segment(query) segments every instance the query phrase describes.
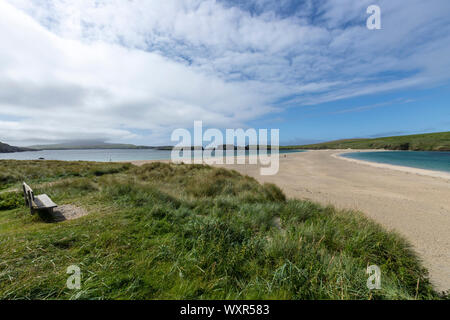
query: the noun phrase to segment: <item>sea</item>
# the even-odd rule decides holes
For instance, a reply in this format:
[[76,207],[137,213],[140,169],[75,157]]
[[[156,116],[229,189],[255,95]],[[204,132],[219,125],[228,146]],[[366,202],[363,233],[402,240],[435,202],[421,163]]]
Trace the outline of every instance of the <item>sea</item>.
[[[87,149],[85,150],[47,150],[27,152],[7,153],[0,153],[0,159],[31,160],[37,160],[41,158],[47,160],[80,161],[114,162],[125,161],[150,160],[171,160],[171,150],[143,149]],[[341,156],[354,159],[381,163],[446,172],[450,172],[450,152],[401,151],[381,151],[379,152],[363,152],[347,153]],[[280,154],[303,152],[308,150],[282,150],[278,150]],[[253,156],[257,152],[245,150],[246,155],[252,154]]]
[[410,167],[445,172],[450,172],[450,152],[438,152],[416,151],[382,151],[378,152],[362,152],[348,153],[341,155],[344,157],[360,160]]
[[[47,150],[26,152],[8,153],[0,153],[0,159],[31,160],[37,160],[41,158],[47,160],[76,161],[118,162],[123,161],[152,160],[171,160],[171,150],[143,149],[87,149],[85,150]],[[304,150],[279,150],[279,154],[293,153],[298,152],[304,152]],[[252,154],[253,156],[258,152],[246,150],[246,155]],[[266,152],[270,155],[270,150]]]

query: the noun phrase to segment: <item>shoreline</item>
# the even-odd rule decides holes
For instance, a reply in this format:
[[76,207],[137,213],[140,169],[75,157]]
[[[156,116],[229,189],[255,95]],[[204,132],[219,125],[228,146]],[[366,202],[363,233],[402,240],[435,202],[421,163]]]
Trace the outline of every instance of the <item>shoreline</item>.
[[[392,151],[390,150],[382,150],[376,149],[370,150],[360,149],[350,150],[334,150],[337,152],[331,155],[331,156],[335,158],[355,163],[357,164],[366,165],[378,168],[385,169],[400,171],[419,175],[424,176],[428,176],[441,179],[450,180],[450,173],[442,171],[425,169],[407,166],[403,166],[391,164],[355,159],[341,156],[348,153],[369,152],[379,152]],[[331,151],[330,149],[326,151]]]
[[[450,181],[450,173],[442,171],[425,169],[407,166],[403,166],[372,161],[368,161],[343,157],[342,154],[364,152],[380,152],[393,151],[391,150],[369,149],[354,149],[350,150],[346,149],[325,149],[321,150],[307,150],[298,152],[284,153],[280,153],[280,160],[283,158],[281,155],[298,154],[308,152],[321,152],[325,151],[330,152],[334,152],[331,156],[337,159],[348,161],[358,164],[371,166],[377,168],[393,170],[399,171],[407,173],[438,178]],[[256,161],[258,161],[257,155],[246,155],[244,156],[234,156],[234,165],[249,165],[251,166],[260,165],[260,163],[254,164],[249,163],[251,158],[257,158]],[[150,162],[160,161],[163,162],[173,162],[168,159],[166,160],[139,160],[131,161],[132,164],[141,165]],[[221,164],[211,164],[204,160],[203,160],[202,164],[213,165],[227,165],[226,160]],[[245,163],[246,164],[238,163],[238,161],[244,159]],[[208,158],[209,161],[215,157]]]
[[[359,164],[383,169],[387,169],[425,176],[450,180],[450,173],[443,171],[419,168],[415,167],[384,163],[380,162],[363,160],[344,157],[342,155],[350,153],[369,152],[381,152],[396,151],[398,150],[366,149],[324,149],[316,150],[298,149],[298,152],[279,152],[280,160],[287,155],[298,154],[308,152],[333,152],[332,157],[338,159]],[[102,161],[94,160],[63,160],[41,159],[4,159],[0,158],[0,160],[33,161],[33,160],[46,161],[71,161],[75,162],[80,161],[104,163],[114,162],[119,163],[131,163],[140,166],[146,163],[157,162],[172,162],[172,159],[157,159],[135,160]],[[242,163],[237,163],[238,159],[240,160],[244,157],[246,165],[256,165],[249,163],[249,159],[258,156],[254,155],[245,155],[241,156],[233,155],[234,160],[233,161],[235,165],[242,165]],[[223,164],[211,164],[207,161],[203,160],[202,164],[213,165],[227,165],[226,161],[224,156]],[[211,161],[215,156],[206,158]],[[116,149],[119,150],[129,150],[127,149]]]

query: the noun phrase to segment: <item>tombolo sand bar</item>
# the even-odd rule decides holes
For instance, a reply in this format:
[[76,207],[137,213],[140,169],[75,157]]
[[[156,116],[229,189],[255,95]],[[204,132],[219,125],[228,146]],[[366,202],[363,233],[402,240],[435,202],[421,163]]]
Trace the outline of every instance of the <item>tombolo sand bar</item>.
[[[269,182],[277,184],[290,197],[309,199],[324,204],[332,204],[339,208],[349,208],[361,211],[390,230],[395,230],[408,239],[423,260],[430,273],[431,279],[438,290],[450,290],[450,175],[430,172],[408,168],[398,168],[387,165],[381,165],[352,161],[337,157],[339,153],[348,152],[348,150],[325,150],[289,154],[280,156],[280,170],[276,176],[260,176],[258,165],[223,165],[224,167],[232,169],[256,178],[259,182]],[[134,164],[142,164],[147,161],[139,161]]]

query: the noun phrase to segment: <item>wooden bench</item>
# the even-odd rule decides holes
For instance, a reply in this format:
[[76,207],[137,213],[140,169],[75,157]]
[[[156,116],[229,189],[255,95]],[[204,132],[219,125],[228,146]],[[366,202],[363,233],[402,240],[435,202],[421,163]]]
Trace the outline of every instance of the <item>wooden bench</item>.
[[36,196],[35,197],[33,191],[24,181],[23,183],[23,187],[24,197],[26,205],[30,208],[30,213],[33,214],[35,210],[46,210],[52,213],[54,208],[58,206],[45,194]]

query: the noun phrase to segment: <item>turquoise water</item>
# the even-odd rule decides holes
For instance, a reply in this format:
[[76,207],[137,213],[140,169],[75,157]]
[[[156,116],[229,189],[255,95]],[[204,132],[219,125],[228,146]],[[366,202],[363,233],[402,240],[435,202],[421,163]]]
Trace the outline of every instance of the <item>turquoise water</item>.
[[[151,160],[169,160],[171,157],[171,151],[166,150],[144,149],[140,150],[118,149],[115,150],[97,149],[95,150],[48,150],[28,152],[8,153],[0,153],[0,159],[31,160],[35,160],[42,158],[49,160],[78,161],[78,160],[85,161],[96,161],[100,162],[119,161]],[[303,152],[300,150],[280,150],[279,153],[282,154],[286,153]],[[248,155],[250,151],[246,151],[246,155]]]
[[381,152],[365,152],[349,153],[341,155],[344,157],[361,160],[404,166],[439,171],[450,172],[450,152],[436,152],[414,151],[385,151]]

